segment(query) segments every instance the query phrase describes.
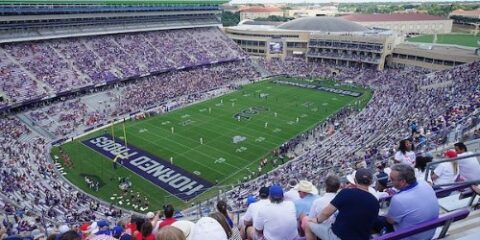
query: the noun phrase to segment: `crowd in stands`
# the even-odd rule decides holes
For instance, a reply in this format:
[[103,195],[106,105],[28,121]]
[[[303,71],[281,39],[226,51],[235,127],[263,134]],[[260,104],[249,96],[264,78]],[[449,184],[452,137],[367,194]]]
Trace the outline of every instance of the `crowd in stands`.
[[[49,147],[47,142],[42,138],[34,134],[16,118],[7,117],[0,120],[0,147],[1,171],[0,180],[3,200],[0,208],[8,214],[14,214],[16,221],[4,224],[9,226],[10,235],[15,235],[24,230],[30,231],[35,223],[35,218],[42,216],[49,219],[55,219],[60,222],[73,222],[94,219],[97,215],[104,216],[116,212],[108,206],[100,206],[98,202],[73,188],[61,179],[54,163],[48,161]],[[26,224],[19,224],[25,222]]]
[[75,90],[88,86],[92,86],[144,75],[151,73],[198,66],[213,63],[237,60],[246,56],[239,47],[216,28],[200,28],[198,29],[187,29],[160,31],[145,33],[135,33],[55,40],[4,44],[0,49],[0,83],[0,90],[6,94],[8,105]]
[[73,133],[77,130],[105,123],[111,119],[137,111],[148,109],[182,96],[190,96],[190,102],[201,97],[201,93],[215,89],[226,87],[239,81],[251,80],[257,78],[257,74],[253,68],[249,66],[247,61],[237,61],[239,62],[226,63],[186,70],[165,73],[157,75],[145,77],[133,82],[126,82],[123,84],[118,84],[116,88],[107,91],[108,98],[102,100],[100,104],[103,107],[95,106],[94,108],[90,107],[79,98],[64,101],[49,105],[50,106],[29,112],[28,116],[38,125],[52,133],[56,136],[66,136]]
[[[254,180],[238,185],[227,194],[226,202],[218,202],[213,213],[195,222],[175,220],[173,205],[165,206],[162,221],[159,213],[150,213],[144,218],[132,215],[131,219],[119,221],[106,216],[125,216],[119,212],[75,190],[61,179],[55,165],[48,161],[49,146],[45,139],[32,132],[16,118],[10,117],[0,119],[1,176],[0,181],[3,194],[7,196],[1,203],[3,210],[16,216],[14,223],[6,222],[0,232],[9,235],[28,235],[35,239],[46,238],[45,232],[60,239],[185,239],[232,239],[264,237],[268,239],[294,239],[300,235],[312,240],[316,236],[326,239],[349,238],[352,233],[367,239],[371,229],[376,227],[379,232],[402,229],[425,220],[437,217],[439,212],[434,190],[427,182],[419,181],[422,174],[419,157],[427,161],[430,148],[444,144],[452,130],[480,107],[480,61],[426,75],[426,71],[415,69],[387,69],[381,72],[368,69],[338,67],[307,62],[292,57],[282,61],[261,61],[261,65],[272,74],[286,74],[300,76],[331,76],[335,71],[337,80],[370,87],[374,90],[372,100],[361,112],[349,111],[331,117],[328,122],[297,140],[304,141],[315,139],[303,155]],[[0,50],[0,77],[9,77],[10,81],[1,81],[2,89],[13,102],[26,100],[49,93],[69,90],[73,87],[84,86],[172,68],[233,60],[244,57],[241,50],[216,29],[201,29],[143,33],[7,45]],[[65,136],[82,127],[107,121],[114,117],[149,108],[180,96],[191,95],[226,86],[238,80],[254,79],[257,75],[246,61],[238,61],[160,74],[121,84],[107,91],[106,107],[100,109],[91,107],[79,99],[72,99],[29,112],[28,116],[39,126],[59,136]],[[433,186],[441,184],[438,179],[453,172],[453,181],[471,179],[467,169],[478,169],[473,160],[468,167],[445,164],[430,177]],[[249,208],[237,227],[233,224],[227,205],[235,209]],[[394,193],[388,213],[380,218],[378,199]],[[390,178],[391,182],[381,182],[388,191],[376,189],[373,175],[382,174]],[[400,218],[409,207],[422,216],[415,223]],[[426,200],[417,206],[401,206],[400,202],[411,202],[412,194],[421,194]],[[463,145],[455,145],[455,150],[446,153],[445,157],[457,157],[468,153]],[[455,82],[447,87],[421,89],[425,85],[451,81]],[[38,216],[50,218],[55,224],[47,223]],[[340,176],[345,176],[350,183],[341,184]],[[320,196],[317,187],[324,189],[328,193]],[[429,238],[432,233],[427,231],[420,239]],[[259,202],[253,195],[258,192]],[[356,204],[363,207],[351,209]],[[160,51],[164,54],[151,54]]]

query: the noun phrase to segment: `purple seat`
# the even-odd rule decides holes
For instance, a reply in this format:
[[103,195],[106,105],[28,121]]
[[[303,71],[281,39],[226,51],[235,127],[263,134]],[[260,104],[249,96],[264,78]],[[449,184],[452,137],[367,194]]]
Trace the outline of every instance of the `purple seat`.
[[444,214],[440,216],[436,219],[424,222],[417,225],[413,227],[390,233],[374,238],[374,240],[393,240],[400,239],[427,231],[440,226],[443,226],[442,230],[438,238],[443,238],[446,234],[451,223],[459,220],[464,219],[469,215],[470,211],[467,209],[460,209],[450,213]]

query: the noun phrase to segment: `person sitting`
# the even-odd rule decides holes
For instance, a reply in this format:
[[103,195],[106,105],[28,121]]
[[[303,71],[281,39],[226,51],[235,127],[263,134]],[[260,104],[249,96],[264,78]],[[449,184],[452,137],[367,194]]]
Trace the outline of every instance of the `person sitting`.
[[[456,181],[459,175],[459,171],[458,162],[454,161],[450,161],[448,162],[443,162],[437,165],[437,166],[433,171],[431,178],[435,188],[435,185],[439,185],[453,183]],[[456,158],[457,154],[455,150],[449,150],[444,153],[444,157],[448,159]],[[437,188],[442,188],[442,186],[441,186]]]
[[[379,203],[375,196],[369,192],[369,187],[373,180],[373,174],[369,169],[362,168],[355,171],[355,187],[342,189],[333,199],[318,215],[307,224],[308,231],[312,231],[313,235],[306,236],[308,240],[315,240],[317,236],[323,240],[352,239],[363,239],[368,240],[370,237],[370,231],[374,226],[379,210]],[[335,222],[331,224],[325,221],[331,217],[337,210],[338,212]]]
[[[460,175],[463,179],[465,181],[472,181],[479,180],[480,178],[480,164],[477,158],[477,157],[472,156],[467,158],[458,160],[458,163]],[[465,144],[461,142],[459,142],[454,144],[455,150],[459,158],[460,157],[464,157],[473,154],[472,152],[468,152],[467,148]]]
[[255,235],[255,231],[253,227],[253,223],[254,223],[257,217],[258,211],[270,203],[270,200],[268,199],[269,195],[269,188],[267,187],[261,187],[259,193],[260,200],[249,205],[245,214],[243,218],[245,227],[243,232],[246,235],[246,239],[253,240]]
[[[338,190],[340,187],[340,180],[337,176],[333,175],[329,175],[325,180],[326,190],[325,194],[315,200],[312,205],[310,211],[308,215],[310,217],[304,217],[302,220],[302,224],[301,226],[307,238],[312,238],[313,234],[307,226],[308,222],[313,219],[320,214],[325,207],[331,202],[336,195]],[[333,214],[329,219],[324,222],[332,224],[335,220],[335,215]]]
[[[417,181],[414,170],[412,167],[406,164],[396,164],[391,167],[392,171],[390,174],[390,178],[394,187],[400,191],[392,197],[388,212],[385,217],[387,222],[393,225],[395,231],[409,228],[423,222],[438,218],[439,214],[439,207],[438,200],[432,187],[424,181]],[[410,237],[409,240],[424,240],[433,238],[435,232],[435,228]]]
[[297,236],[297,230],[296,211],[293,202],[284,200],[283,190],[281,186],[275,185],[271,185],[269,193],[270,203],[258,211],[257,219],[255,220],[253,224],[257,234],[257,238],[261,239],[262,238],[274,240],[277,239],[294,240]]

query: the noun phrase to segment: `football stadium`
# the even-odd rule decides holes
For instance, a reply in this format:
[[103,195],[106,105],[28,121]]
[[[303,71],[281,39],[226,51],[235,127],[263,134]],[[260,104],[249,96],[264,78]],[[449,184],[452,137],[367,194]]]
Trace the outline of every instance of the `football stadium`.
[[366,26],[341,17],[302,17],[281,24],[247,20],[234,27],[223,27],[220,17],[224,0],[10,0],[0,2],[0,183],[1,239],[57,239],[61,240],[102,239],[210,240],[231,239],[306,240],[331,239],[478,239],[480,224],[480,50],[472,41],[468,47],[431,40],[411,39],[407,44],[404,33],[390,29]]

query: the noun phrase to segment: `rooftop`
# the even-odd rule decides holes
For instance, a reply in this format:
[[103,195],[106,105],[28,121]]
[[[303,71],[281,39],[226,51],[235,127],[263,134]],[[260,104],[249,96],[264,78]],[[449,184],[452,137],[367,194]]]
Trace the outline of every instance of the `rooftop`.
[[280,8],[276,7],[267,7],[253,6],[255,7],[250,7],[240,10],[240,12],[282,12],[282,10]]
[[364,32],[369,30],[368,28],[354,22],[349,21],[341,18],[331,17],[302,17],[282,24],[278,26],[279,29],[292,30],[310,31],[327,32]]
[[439,16],[435,16],[422,13],[393,13],[391,14],[355,14],[343,16],[342,18],[348,20],[358,22],[369,22],[390,21],[418,21],[441,20],[448,20],[447,18]]

